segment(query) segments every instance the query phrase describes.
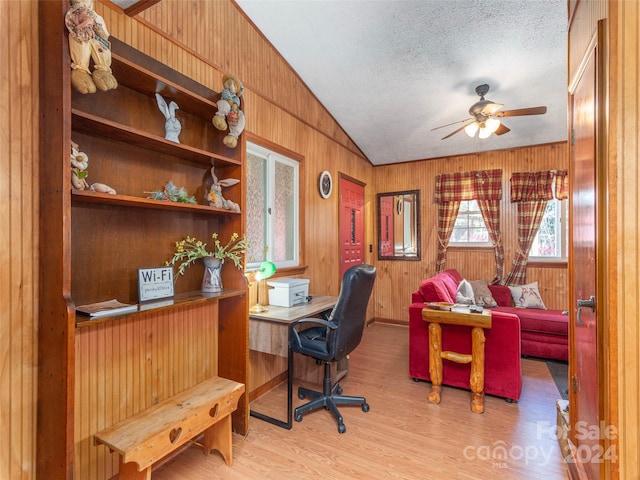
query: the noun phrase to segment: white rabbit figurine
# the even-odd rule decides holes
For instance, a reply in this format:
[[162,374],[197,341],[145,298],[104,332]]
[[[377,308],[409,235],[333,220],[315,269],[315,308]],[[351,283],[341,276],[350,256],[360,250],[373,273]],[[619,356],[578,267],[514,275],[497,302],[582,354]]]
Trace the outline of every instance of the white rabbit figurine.
[[175,111],[180,108],[173,100],[167,105],[166,101],[160,94],[156,93],[155,95],[159,109],[164,115],[166,119],[165,126],[165,139],[178,143],[180,143],[178,136],[180,134],[182,126],[180,122],[175,115]]
[[206,180],[204,186],[205,196],[205,200],[208,201],[210,206],[228,209],[233,211],[240,212],[240,208],[238,204],[232,201],[225,199],[222,194],[222,188],[231,186],[239,183],[239,179],[226,179],[218,180],[218,179],[214,172],[214,166],[211,167],[211,178]]

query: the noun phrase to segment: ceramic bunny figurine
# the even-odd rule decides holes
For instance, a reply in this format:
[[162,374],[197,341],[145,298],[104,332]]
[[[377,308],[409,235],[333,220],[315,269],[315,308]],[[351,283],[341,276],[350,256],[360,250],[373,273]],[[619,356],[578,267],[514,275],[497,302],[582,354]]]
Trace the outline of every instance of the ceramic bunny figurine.
[[166,101],[160,94],[156,93],[155,95],[159,109],[162,112],[166,119],[165,126],[165,139],[178,143],[180,143],[178,136],[180,134],[182,126],[180,122],[175,115],[175,111],[180,108],[173,100],[167,105]]
[[233,211],[240,212],[240,208],[238,204],[230,200],[225,199],[222,194],[222,188],[231,186],[239,183],[239,179],[225,179],[219,180],[214,172],[214,166],[212,166],[210,171],[212,175],[206,179],[204,184],[205,198],[209,205],[215,207],[228,209]]

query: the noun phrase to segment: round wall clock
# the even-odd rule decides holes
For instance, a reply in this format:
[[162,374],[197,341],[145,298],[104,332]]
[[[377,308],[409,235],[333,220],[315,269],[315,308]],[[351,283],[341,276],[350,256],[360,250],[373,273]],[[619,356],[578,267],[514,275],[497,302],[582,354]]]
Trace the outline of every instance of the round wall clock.
[[321,196],[325,199],[329,198],[331,194],[332,190],[332,178],[330,172],[325,170],[320,174],[319,181],[319,191]]

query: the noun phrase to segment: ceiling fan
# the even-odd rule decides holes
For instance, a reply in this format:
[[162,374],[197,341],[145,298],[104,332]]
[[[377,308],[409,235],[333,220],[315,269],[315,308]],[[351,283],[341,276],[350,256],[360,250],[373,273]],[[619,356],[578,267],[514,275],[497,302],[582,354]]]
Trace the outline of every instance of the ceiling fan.
[[485,84],[476,87],[476,93],[480,96],[480,100],[471,106],[469,110],[470,118],[433,128],[432,131],[459,123],[465,122],[465,124],[441,139],[446,139],[463,130],[468,136],[473,137],[477,134],[480,139],[488,138],[493,133],[500,135],[507,133],[511,130],[500,122],[499,118],[507,117],[546,114],[547,106],[532,107],[512,110],[499,111],[505,105],[496,103],[490,100],[486,100],[485,97],[489,90],[489,85]]

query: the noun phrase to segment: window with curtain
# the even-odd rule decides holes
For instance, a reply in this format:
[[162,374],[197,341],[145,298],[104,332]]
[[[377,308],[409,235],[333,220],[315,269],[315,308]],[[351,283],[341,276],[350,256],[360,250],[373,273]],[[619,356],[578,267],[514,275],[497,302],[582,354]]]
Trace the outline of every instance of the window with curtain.
[[262,261],[272,261],[279,268],[299,265],[298,247],[299,243],[299,163],[285,156],[253,143],[247,142],[247,147],[246,230],[249,247],[247,251],[247,268],[257,268]]
[[554,199],[548,201],[546,207],[539,229],[533,241],[529,256],[529,261],[550,261],[567,260],[568,231],[567,226],[567,202]]
[[440,272],[445,269],[446,253],[459,215],[461,203],[467,201],[476,200],[480,212],[495,254],[496,277],[491,283],[501,283],[504,272],[504,250],[500,226],[500,201],[502,197],[502,169],[452,173],[436,175],[435,201],[438,205],[438,249],[436,263],[436,271]]
[[526,269],[529,256],[534,240],[538,233],[547,209],[548,203],[555,198],[559,200],[567,199],[568,193],[568,179],[566,170],[550,171],[526,172],[514,172],[510,180],[511,190],[511,203],[517,203],[518,242],[511,270],[504,282],[509,285],[520,285],[526,283]]
[[452,246],[473,246],[492,247],[490,240],[488,230],[484,222],[477,200],[469,200],[467,201],[461,201],[457,217],[453,229],[449,245]]

